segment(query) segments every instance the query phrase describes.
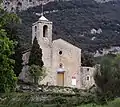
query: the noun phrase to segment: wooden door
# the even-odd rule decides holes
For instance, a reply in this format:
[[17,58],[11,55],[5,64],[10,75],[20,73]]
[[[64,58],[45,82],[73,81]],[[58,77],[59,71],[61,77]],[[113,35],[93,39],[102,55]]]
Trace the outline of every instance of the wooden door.
[[57,73],[57,85],[60,86],[64,86],[64,73],[63,72],[61,73]]

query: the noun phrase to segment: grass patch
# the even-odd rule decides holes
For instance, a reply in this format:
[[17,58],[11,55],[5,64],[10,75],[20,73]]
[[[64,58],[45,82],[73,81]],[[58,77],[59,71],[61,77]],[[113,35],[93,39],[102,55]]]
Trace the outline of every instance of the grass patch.
[[120,107],[120,98],[116,98],[115,100],[111,101],[110,101],[105,105],[101,105],[91,104],[93,103],[89,104],[78,106],[76,107]]

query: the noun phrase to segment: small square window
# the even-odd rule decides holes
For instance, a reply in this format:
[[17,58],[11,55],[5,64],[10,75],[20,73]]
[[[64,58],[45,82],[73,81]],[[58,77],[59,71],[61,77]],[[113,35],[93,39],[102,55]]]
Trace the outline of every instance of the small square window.
[[89,76],[87,76],[87,80],[90,80]]
[[37,26],[35,26],[35,33],[37,30]]
[[87,68],[87,71],[89,71],[89,68]]
[[29,0],[29,2],[32,2],[32,0]]

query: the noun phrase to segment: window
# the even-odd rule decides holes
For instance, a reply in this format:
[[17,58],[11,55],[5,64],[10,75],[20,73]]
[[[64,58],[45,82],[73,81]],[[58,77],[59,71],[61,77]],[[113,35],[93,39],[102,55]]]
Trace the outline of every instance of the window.
[[32,2],[32,0],[29,0],[29,2]]
[[87,76],[87,80],[90,80],[89,76]]
[[49,26],[45,25],[43,27],[43,37],[47,37],[48,33],[48,27]]
[[62,68],[63,66],[62,62],[61,64],[60,62],[59,67]]
[[62,51],[59,51],[59,55],[62,55]]
[[89,71],[89,68],[87,68],[87,71]]
[[22,4],[23,3],[19,2],[18,1],[17,6],[22,6]]
[[35,32],[37,32],[37,26],[35,26]]

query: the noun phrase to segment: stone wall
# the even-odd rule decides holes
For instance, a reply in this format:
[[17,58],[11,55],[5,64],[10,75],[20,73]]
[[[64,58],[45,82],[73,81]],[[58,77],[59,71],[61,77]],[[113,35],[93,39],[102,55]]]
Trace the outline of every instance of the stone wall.
[[[26,83],[21,81],[19,81],[17,85],[16,90],[18,92],[41,92],[46,93],[44,92],[51,93],[60,93],[73,94],[80,93],[78,94],[83,94],[87,92],[87,91],[87,90],[74,88],[70,87],[55,86],[51,85],[50,86],[48,85],[35,85],[30,83]],[[90,89],[95,89],[96,87],[95,86],[91,86],[88,91],[92,90],[91,91],[93,90]]]
[[22,62],[23,67],[21,73],[19,75],[18,79],[23,81],[26,82],[32,82],[33,80],[31,76],[30,78],[30,74],[28,70],[29,70],[29,65],[28,67],[30,53],[30,50],[26,50],[28,51],[23,52],[22,56],[23,64]]
[[22,65],[27,65],[29,61],[30,51],[29,49],[28,51],[27,51],[22,54],[22,58],[23,62]]
[[[54,84],[57,85],[57,70],[59,67],[60,63],[62,63],[64,71],[65,71],[64,74],[64,86],[73,87],[72,85],[72,76],[75,76],[76,78],[76,86],[73,86],[79,88],[80,88],[80,76],[81,60],[81,49],[76,47],[69,43],[61,39],[58,39],[53,41],[53,46],[52,44],[53,48],[52,53],[53,54],[52,63],[52,73],[53,71],[52,75],[54,75]],[[61,54],[60,55],[60,50],[63,53]]]
[[[41,49],[42,49],[42,55],[43,53],[42,59],[46,68],[46,77],[41,81],[39,81],[39,84],[58,85],[60,85],[57,77],[59,73],[58,72],[57,70],[60,69],[65,70],[61,72],[63,72],[63,75],[62,80],[60,79],[62,82],[62,86],[72,87],[77,88],[88,88],[94,84],[93,73],[94,75],[95,68],[89,67],[81,67],[81,49],[67,42],[62,39],[59,39],[52,41],[52,22],[47,19],[43,16],[41,16],[37,22],[33,23],[32,30],[32,44],[34,39],[36,36],[39,44]],[[29,52],[28,52],[24,54],[23,55],[23,59],[24,65],[27,65],[29,57]],[[21,78],[28,78],[24,76],[28,74],[27,72],[28,68],[27,66],[24,66],[21,74]],[[60,67],[61,63],[63,65]],[[73,81],[74,79],[74,83],[73,85]]]
[[[47,20],[43,15],[38,21],[33,24],[32,29],[32,41],[33,41],[35,36],[37,37],[38,43],[39,44],[41,49],[42,49],[42,55],[43,53],[42,59],[44,63],[44,67],[45,66],[47,71],[45,72],[47,73],[45,78],[41,81],[40,80],[39,84],[44,84],[48,83],[52,84],[53,83],[52,80],[54,78],[51,78],[52,74],[51,76],[52,68],[52,22]],[[46,29],[46,34],[44,38],[44,26],[48,27]],[[35,28],[36,26],[36,30],[35,32]]]
[[81,67],[81,79],[82,87],[80,88],[86,89],[87,87],[87,89],[94,85],[95,85],[94,76],[94,75],[96,68],[94,67]]

